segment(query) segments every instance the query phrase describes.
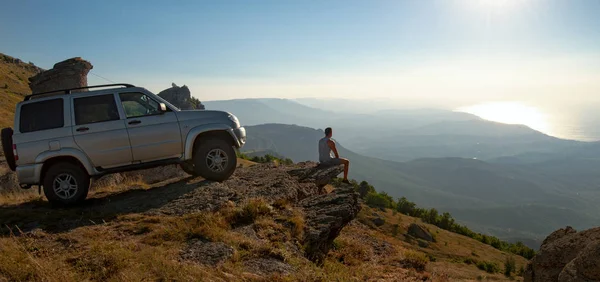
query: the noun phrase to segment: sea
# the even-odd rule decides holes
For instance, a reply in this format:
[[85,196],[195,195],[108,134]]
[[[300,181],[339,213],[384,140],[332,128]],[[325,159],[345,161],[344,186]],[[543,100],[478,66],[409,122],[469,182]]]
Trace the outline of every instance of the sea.
[[459,111],[468,112],[486,119],[494,121],[512,124],[523,124],[548,135],[564,139],[593,142],[600,141],[600,103],[596,103],[573,105],[556,105],[548,106],[536,105],[532,103],[510,102],[487,102],[460,108]]

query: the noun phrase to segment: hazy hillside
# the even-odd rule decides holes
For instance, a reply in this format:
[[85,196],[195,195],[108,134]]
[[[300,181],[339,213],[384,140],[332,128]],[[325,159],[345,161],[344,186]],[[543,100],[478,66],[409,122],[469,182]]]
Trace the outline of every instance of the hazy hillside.
[[532,152],[545,153],[565,150],[578,146],[580,142],[561,140],[541,133],[521,125],[510,125],[487,121],[469,114],[437,109],[412,109],[372,111],[367,113],[359,113],[343,111],[333,106],[320,109],[307,106],[291,100],[281,99],[240,99],[236,100],[214,101],[206,101],[207,108],[230,111],[236,114],[244,125],[253,125],[274,123],[289,124],[318,128],[333,127],[336,133],[336,139],[343,143],[346,147],[364,155],[395,161],[403,161],[428,157],[438,158],[443,157],[454,157],[490,159]]
[[0,128],[8,127],[8,126],[12,127],[13,123],[14,113],[16,104],[23,99],[23,96],[31,93],[28,82],[28,78],[38,73],[41,69],[30,63],[25,63],[18,59],[0,53]]
[[[456,158],[438,158],[420,159],[408,162],[393,162],[364,156],[346,149],[344,143],[338,142],[339,150],[342,156],[347,157],[352,161],[350,171],[353,178],[367,181],[394,197],[406,196],[422,206],[454,211],[458,220],[475,224],[473,228],[507,238],[520,238],[539,239],[549,232],[568,224],[588,228],[598,211],[596,201],[600,199],[600,193],[589,190],[583,198],[582,192],[572,188],[580,183],[592,182],[593,178],[576,180],[577,170],[563,170],[563,174],[568,176],[556,177],[542,167],[531,169],[492,163],[472,159]],[[323,136],[322,130],[290,125],[268,124],[248,127],[249,140],[244,150],[270,150],[298,161],[317,159],[317,140]],[[541,220],[549,216],[552,220]],[[526,206],[543,208],[522,208]],[[463,212],[467,206],[470,210]]]

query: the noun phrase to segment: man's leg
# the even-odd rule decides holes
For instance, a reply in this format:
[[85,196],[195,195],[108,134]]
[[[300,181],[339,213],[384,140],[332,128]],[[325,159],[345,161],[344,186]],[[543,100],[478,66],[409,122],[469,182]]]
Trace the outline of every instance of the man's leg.
[[340,159],[342,163],[343,165],[344,163],[344,178],[342,179],[347,180],[348,180],[349,163],[349,160],[344,158],[340,158]]

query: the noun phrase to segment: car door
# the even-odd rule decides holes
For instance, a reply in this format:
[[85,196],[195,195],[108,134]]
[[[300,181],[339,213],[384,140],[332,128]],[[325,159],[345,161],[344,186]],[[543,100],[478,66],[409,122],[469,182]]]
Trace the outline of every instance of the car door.
[[133,160],[129,138],[124,118],[120,118],[115,94],[111,93],[91,96],[72,98],[72,117],[74,122],[73,131],[74,141],[90,159],[94,166],[104,168],[116,167],[131,164]]
[[182,142],[180,130],[176,114],[169,109],[165,112],[160,110],[160,103],[149,95],[139,92],[124,92],[119,94],[120,101],[127,119],[126,124],[132,149],[132,153],[134,162],[147,162],[157,160],[182,157]]

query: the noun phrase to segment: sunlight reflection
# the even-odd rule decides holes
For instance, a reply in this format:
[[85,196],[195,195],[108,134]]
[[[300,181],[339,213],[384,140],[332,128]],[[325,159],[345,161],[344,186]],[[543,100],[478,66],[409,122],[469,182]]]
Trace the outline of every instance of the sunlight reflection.
[[551,134],[551,126],[545,113],[541,112],[538,108],[530,106],[520,102],[490,102],[459,108],[458,111],[470,113],[478,116],[484,119],[509,124],[522,124],[547,134]]

